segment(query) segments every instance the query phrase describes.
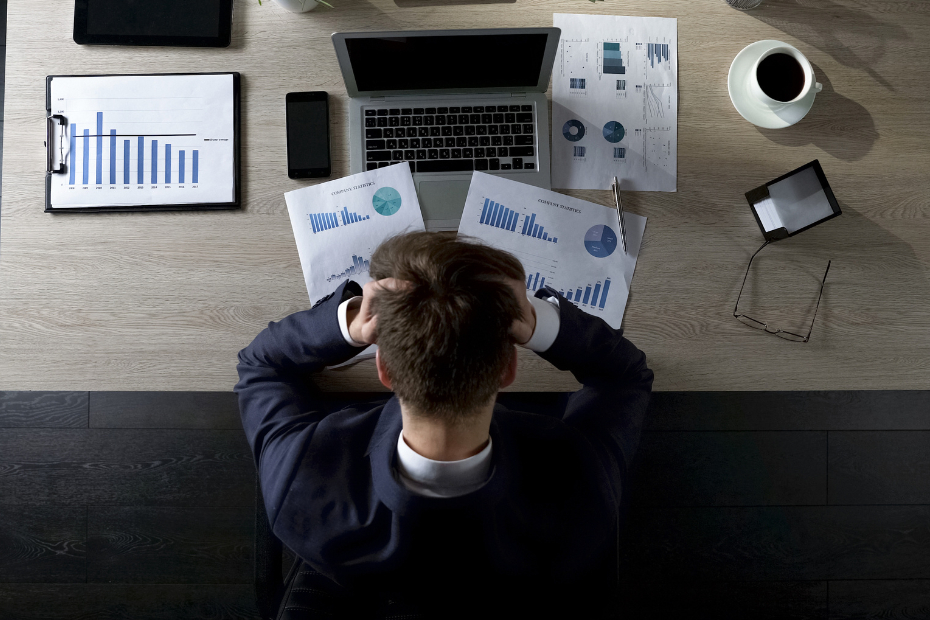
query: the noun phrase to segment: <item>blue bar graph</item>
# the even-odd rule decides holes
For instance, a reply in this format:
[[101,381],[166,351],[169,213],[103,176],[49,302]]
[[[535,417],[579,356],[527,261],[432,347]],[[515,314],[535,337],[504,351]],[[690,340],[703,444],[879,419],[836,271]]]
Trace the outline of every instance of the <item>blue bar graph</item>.
[[601,291],[601,284],[599,280],[593,287],[593,296],[592,293],[592,287],[589,283],[585,286],[583,294],[581,287],[574,290],[568,290],[567,293],[559,291],[560,294],[564,294],[568,301],[574,301],[575,304],[588,305],[592,308],[596,307],[602,310],[605,308],[610,284],[610,278],[605,278],[603,285],[603,291]]
[[182,185],[185,181],[185,150],[180,150],[178,155],[179,171],[179,178],[178,182]]
[[87,185],[89,181],[89,129],[84,129],[83,162],[83,184]]
[[75,168],[74,161],[76,153],[76,124],[70,124],[71,131],[70,134],[70,144],[71,164],[69,174],[69,183],[74,186],[75,182]]
[[157,168],[158,146],[158,141],[153,139],[151,147],[152,151],[151,162],[151,184],[157,184]]
[[96,149],[96,185],[102,185],[102,175],[103,131],[103,116],[102,112],[98,112],[97,115]]
[[651,67],[655,67],[656,59],[660,64],[663,60],[663,56],[665,61],[669,61],[669,48],[668,44],[649,43],[647,47],[647,52]]
[[116,185],[116,130],[111,128],[110,133],[110,185]]
[[[369,215],[362,216],[353,212],[349,212],[345,206],[340,212],[336,212],[315,214],[307,214],[314,234],[340,226],[344,226],[371,219]],[[195,163],[197,151],[194,151],[195,157]]]
[[353,254],[352,259],[353,264],[342,272],[337,274],[333,274],[326,278],[328,282],[335,280],[345,279],[368,272],[369,268],[369,261],[356,254]]
[[518,214],[514,211],[486,197],[478,223],[495,227],[510,231],[514,231],[518,218]]
[[144,138],[140,136],[138,139],[137,166],[137,181],[139,185],[143,184],[144,180]]
[[538,272],[534,274],[529,274],[527,278],[527,290],[535,291],[545,286],[545,280],[547,279]]
[[123,181],[124,185],[128,185],[130,182],[130,140],[124,140],[124,145],[123,166],[124,170]]
[[[77,180],[77,168],[79,162],[82,169],[82,181],[85,186],[91,181],[90,166],[95,165],[94,178],[97,185],[102,185],[107,177],[110,185],[116,185],[118,176],[117,137],[137,137],[137,170],[136,181],[141,185],[145,178],[145,140],[151,135],[122,134],[116,129],[104,129],[104,112],[95,112],[95,133],[91,133],[91,129],[79,128],[77,123],[70,124],[70,155],[69,184],[74,185]],[[129,184],[131,175],[132,140],[123,140],[123,184]],[[152,184],[157,184],[158,162],[158,139],[151,139],[151,174]],[[171,156],[171,144],[165,144],[165,183],[172,183]],[[199,182],[199,150],[193,150],[192,180],[195,184]],[[109,137],[109,147],[107,163],[109,167],[109,176],[104,173],[105,161],[103,156],[105,150],[104,137]],[[186,164],[186,157],[179,157],[179,174],[182,184],[187,178],[186,172],[181,170]],[[93,136],[95,140],[94,162],[91,161],[91,149],[90,140]],[[193,136],[197,134],[154,134],[162,136]],[[77,149],[78,141],[82,136],[84,140],[80,154]]]

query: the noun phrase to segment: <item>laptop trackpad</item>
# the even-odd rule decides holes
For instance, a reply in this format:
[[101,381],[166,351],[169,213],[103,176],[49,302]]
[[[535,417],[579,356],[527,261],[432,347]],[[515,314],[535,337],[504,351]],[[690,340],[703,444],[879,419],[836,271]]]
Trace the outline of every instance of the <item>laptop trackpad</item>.
[[470,179],[460,181],[424,181],[419,184],[418,193],[421,208],[424,220],[460,220],[470,184]]

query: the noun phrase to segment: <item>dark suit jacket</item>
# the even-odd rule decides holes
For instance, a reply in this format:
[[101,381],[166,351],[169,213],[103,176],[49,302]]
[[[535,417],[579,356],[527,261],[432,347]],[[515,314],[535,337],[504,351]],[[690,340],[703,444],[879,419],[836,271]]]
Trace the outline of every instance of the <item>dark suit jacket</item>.
[[239,353],[237,392],[244,429],[253,450],[273,531],[285,544],[316,569],[347,588],[390,593],[408,591],[462,604],[461,592],[472,592],[468,601],[478,601],[515,588],[535,588],[538,594],[565,593],[610,541],[618,509],[624,475],[638,443],[653,379],[643,353],[601,319],[584,313],[565,300],[560,299],[561,327],[555,343],[541,356],[561,370],[571,371],[584,388],[566,397],[559,418],[496,408],[489,433],[493,439],[491,476],[484,488],[457,498],[425,498],[406,489],[393,473],[396,447],[402,421],[396,397],[376,406],[363,403],[328,412],[310,374],[349,359],[359,351],[345,342],[338,327],[337,308],[340,302],[361,292],[357,285],[347,282],[313,308],[272,323]]

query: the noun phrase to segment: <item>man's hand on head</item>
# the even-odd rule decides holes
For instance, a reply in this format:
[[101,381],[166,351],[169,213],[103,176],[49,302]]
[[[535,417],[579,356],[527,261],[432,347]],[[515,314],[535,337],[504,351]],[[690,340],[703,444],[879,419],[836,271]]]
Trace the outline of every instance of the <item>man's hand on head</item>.
[[371,281],[364,285],[361,299],[357,298],[350,303],[346,310],[346,317],[350,337],[356,342],[370,345],[377,343],[377,316],[372,312],[373,299],[381,289],[395,290],[400,283],[392,277],[377,281]]
[[522,317],[514,322],[511,328],[511,331],[517,343],[521,345],[526,344],[532,337],[535,331],[536,325],[536,316],[535,309],[526,294],[526,284],[521,280],[513,280],[508,282],[513,289],[517,300],[520,305],[522,312]]

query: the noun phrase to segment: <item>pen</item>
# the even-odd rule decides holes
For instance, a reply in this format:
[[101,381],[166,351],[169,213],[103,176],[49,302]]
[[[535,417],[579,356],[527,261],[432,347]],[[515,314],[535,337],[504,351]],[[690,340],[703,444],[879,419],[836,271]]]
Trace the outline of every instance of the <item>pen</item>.
[[622,203],[619,190],[619,182],[616,176],[615,176],[611,185],[618,213],[618,219],[621,239],[623,247],[624,253],[627,253],[627,248],[625,236],[625,228]]

